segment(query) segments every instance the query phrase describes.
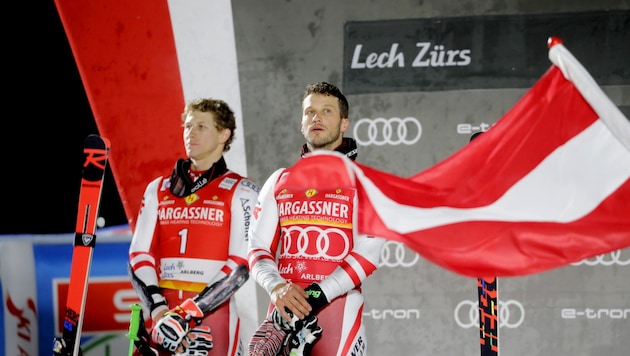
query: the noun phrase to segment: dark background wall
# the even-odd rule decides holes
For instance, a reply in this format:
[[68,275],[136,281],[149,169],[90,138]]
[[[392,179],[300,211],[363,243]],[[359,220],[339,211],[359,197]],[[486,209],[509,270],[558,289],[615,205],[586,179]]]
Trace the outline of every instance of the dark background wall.
[[[6,118],[1,145],[2,169],[1,180],[7,209],[0,225],[0,234],[38,233],[65,233],[74,231],[75,227],[81,171],[83,156],[82,149],[83,141],[88,134],[98,133],[92,112],[65,33],[53,0],[31,2],[17,2],[5,12],[4,30],[5,60],[5,98]],[[108,168],[104,184],[100,214],[105,218],[108,225],[118,225],[127,223],[115,183]]]

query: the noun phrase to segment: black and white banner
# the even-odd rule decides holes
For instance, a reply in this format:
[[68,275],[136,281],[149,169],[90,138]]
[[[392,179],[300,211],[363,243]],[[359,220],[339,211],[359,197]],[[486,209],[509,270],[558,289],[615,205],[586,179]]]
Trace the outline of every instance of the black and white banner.
[[544,44],[550,36],[560,37],[587,68],[592,68],[592,75],[599,80],[599,85],[620,85],[629,84],[630,72],[628,61],[630,50],[629,11],[603,11],[599,12],[576,13],[430,18],[395,20],[346,22],[345,26],[344,51],[344,79],[343,84],[346,94],[357,94],[390,92],[512,88],[528,88],[549,68],[548,49]]

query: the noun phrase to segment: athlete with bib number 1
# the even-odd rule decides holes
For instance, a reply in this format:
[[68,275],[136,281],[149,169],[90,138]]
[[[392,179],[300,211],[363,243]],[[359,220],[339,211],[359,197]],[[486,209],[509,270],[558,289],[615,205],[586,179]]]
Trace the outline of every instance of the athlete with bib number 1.
[[267,179],[260,192],[250,228],[248,256],[251,274],[259,285],[269,293],[271,300],[268,315],[249,342],[249,356],[294,355],[328,356],[335,355],[367,355],[367,339],[362,314],[364,299],[360,284],[377,269],[382,246],[386,240],[357,233],[353,214],[358,210],[355,182],[348,172],[336,172],[322,181],[308,173],[321,167],[323,156],[316,151],[335,151],[354,160],[357,155],[356,140],[342,136],[349,127],[348,101],[337,87],[324,81],[307,86],[303,97],[301,131],[306,141],[302,148],[301,168],[290,167],[278,169]]
[[187,355],[244,355],[244,342],[240,340],[239,333],[242,310],[236,310],[236,300],[231,297],[213,309],[209,300],[218,301],[212,294],[222,289],[216,283],[232,275],[243,266],[247,267],[247,237],[249,222],[258,194],[258,187],[249,179],[229,169],[223,156],[230,148],[236,126],[235,114],[225,101],[211,98],[198,98],[187,103],[181,116],[184,146],[188,159],[178,159],[170,175],[158,177],[147,185],[129,249],[129,272],[133,286],[151,319],[147,319],[151,334],[150,346],[162,355],[182,354]]

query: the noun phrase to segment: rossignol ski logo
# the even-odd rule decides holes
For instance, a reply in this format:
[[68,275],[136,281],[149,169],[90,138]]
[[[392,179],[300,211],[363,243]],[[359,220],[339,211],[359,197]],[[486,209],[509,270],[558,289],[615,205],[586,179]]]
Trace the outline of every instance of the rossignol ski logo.
[[90,234],[82,234],[82,241],[84,246],[90,246],[92,243],[95,237],[94,235]]
[[84,150],[83,150],[85,157],[83,168],[83,178],[85,181],[96,182],[102,181],[107,162],[109,149],[108,146],[103,139],[95,135],[91,135],[86,138]]
[[105,169],[105,167],[107,156],[107,149],[93,149],[87,148],[83,151],[86,155],[84,164],[84,168],[89,166],[90,164],[96,167],[101,169]]

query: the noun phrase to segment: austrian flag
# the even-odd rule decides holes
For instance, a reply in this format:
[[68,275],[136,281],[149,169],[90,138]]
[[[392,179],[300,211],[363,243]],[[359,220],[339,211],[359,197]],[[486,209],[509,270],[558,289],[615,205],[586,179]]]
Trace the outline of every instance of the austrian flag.
[[[630,246],[630,122],[605,94],[585,69],[557,38],[551,38],[549,56],[553,65],[517,103],[487,132],[441,162],[408,178],[403,178],[356,163],[333,152],[317,152],[308,158],[317,159],[321,174],[326,175],[330,170],[347,169],[355,176],[359,202],[358,228],[360,232],[401,242],[430,261],[456,273],[471,277],[528,275],[545,271],[590,257]],[[305,157],[295,165],[309,164]]]

